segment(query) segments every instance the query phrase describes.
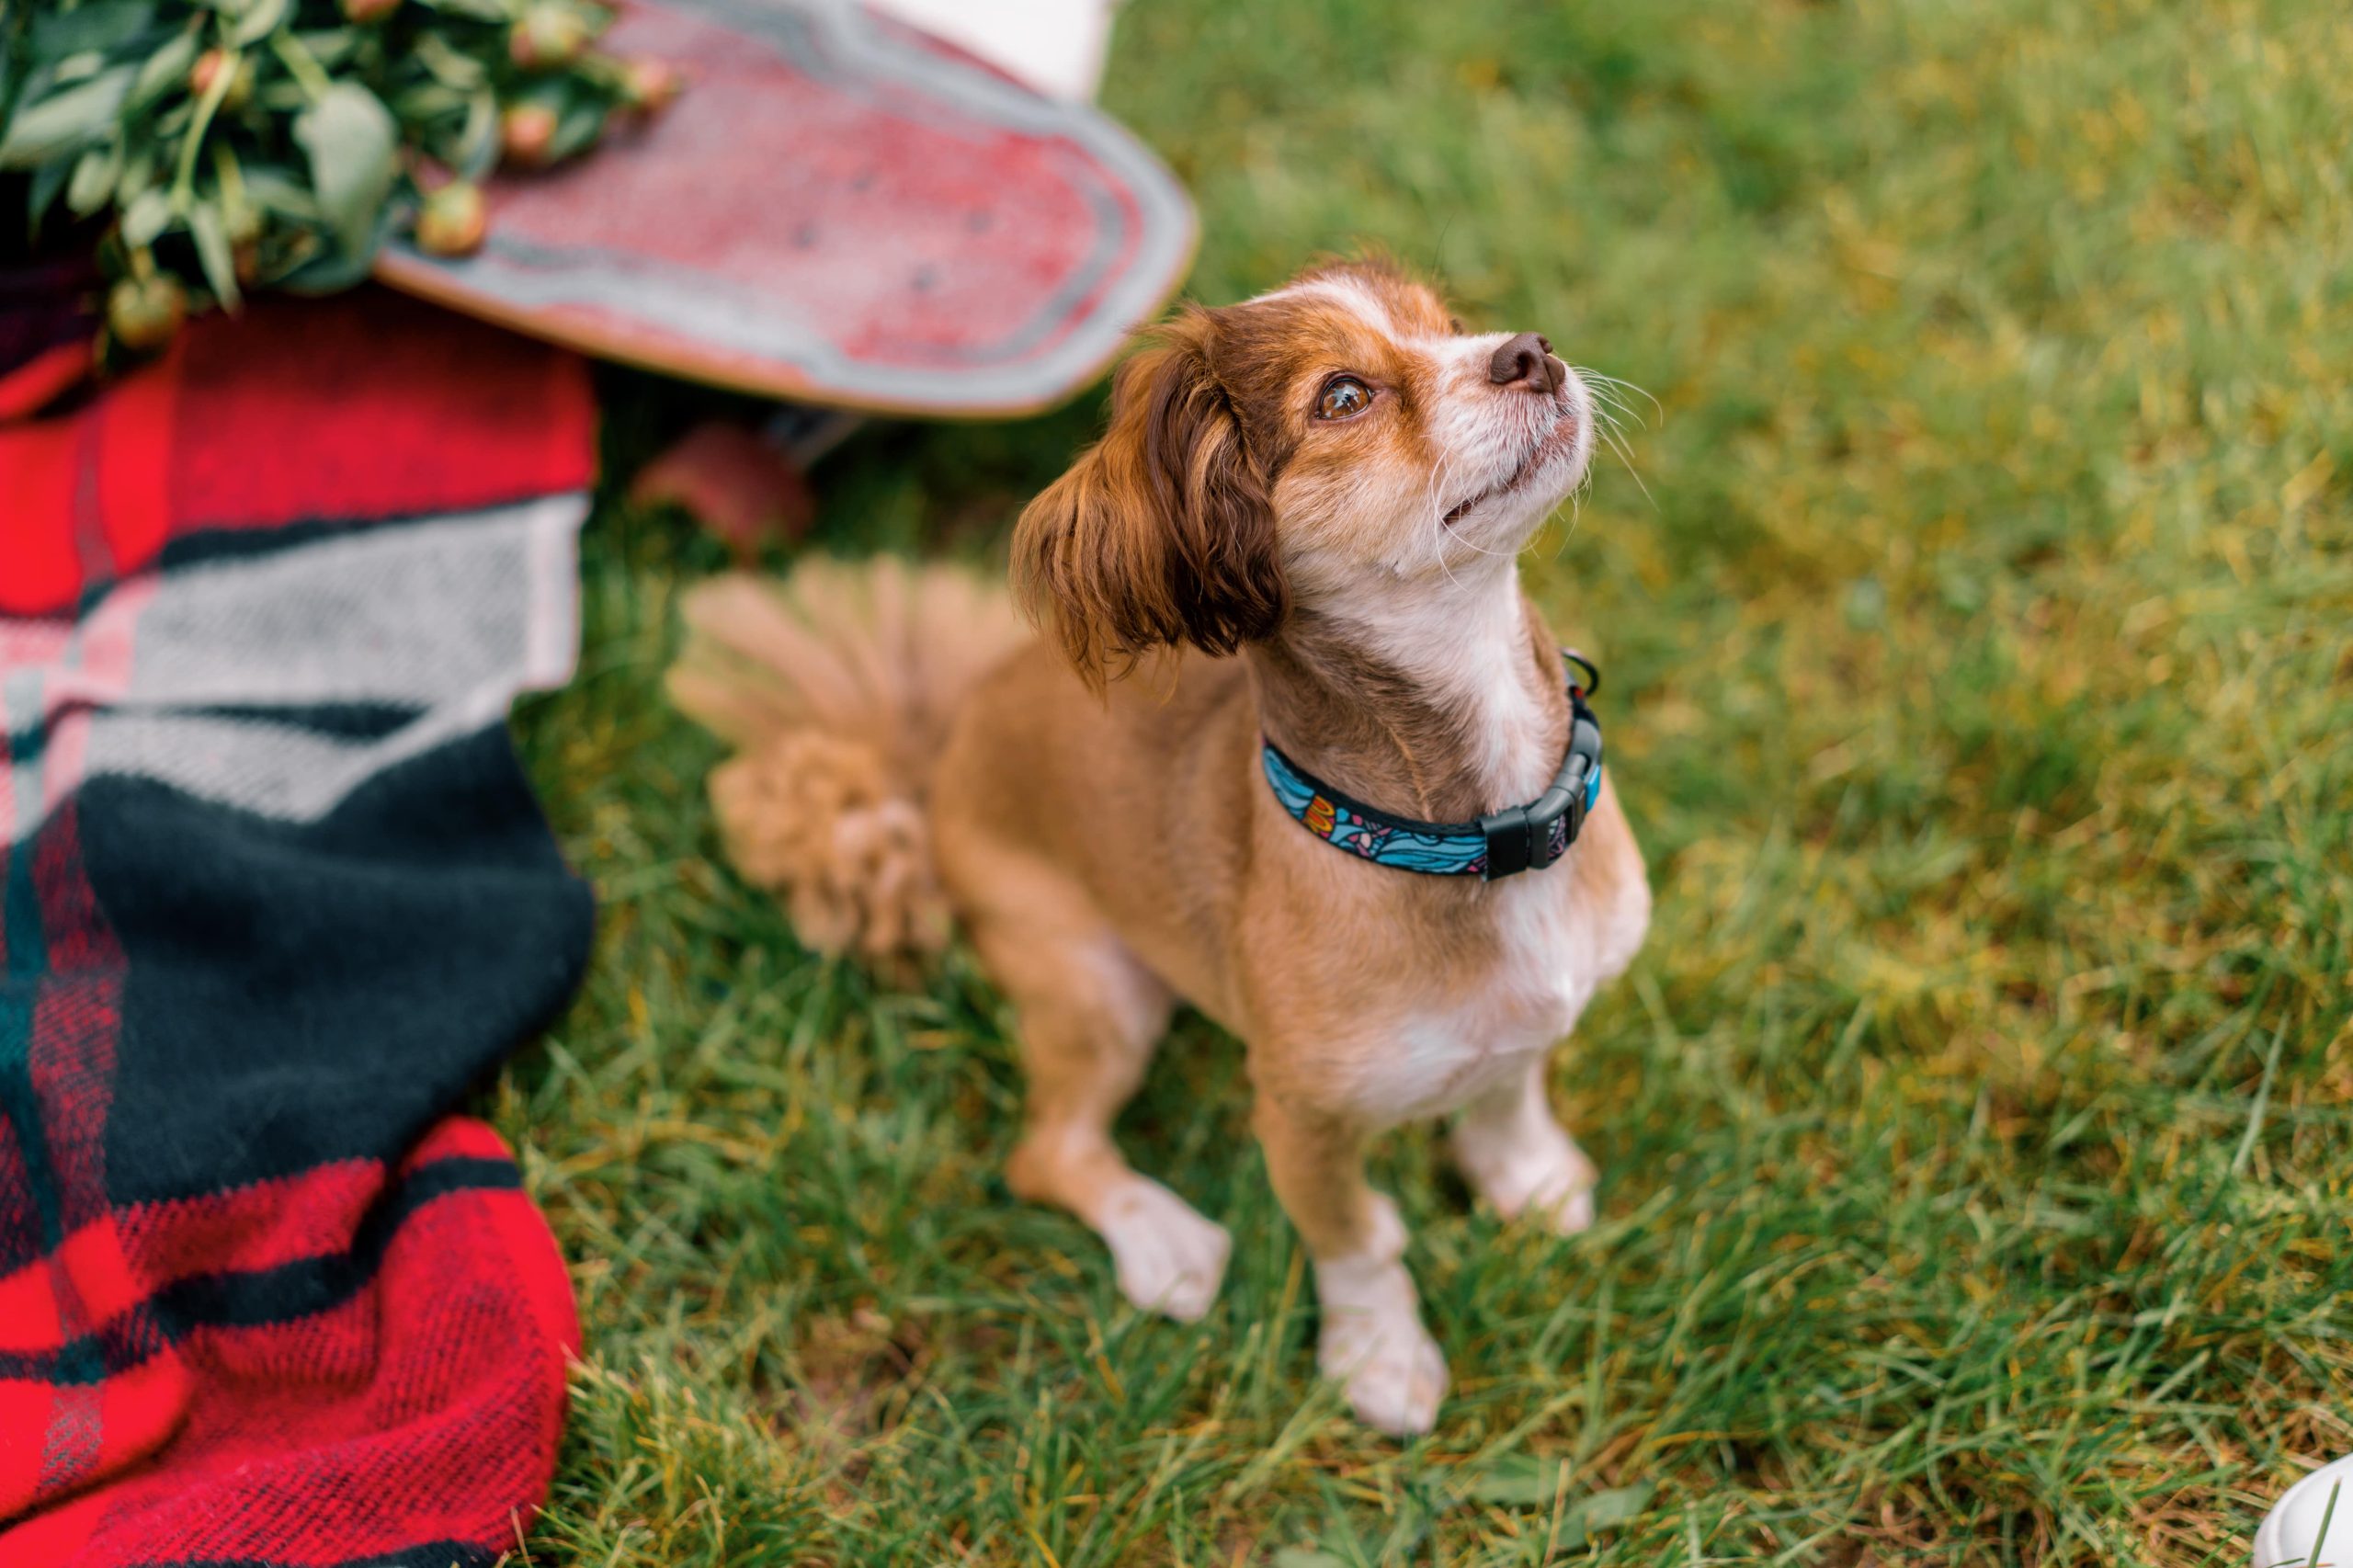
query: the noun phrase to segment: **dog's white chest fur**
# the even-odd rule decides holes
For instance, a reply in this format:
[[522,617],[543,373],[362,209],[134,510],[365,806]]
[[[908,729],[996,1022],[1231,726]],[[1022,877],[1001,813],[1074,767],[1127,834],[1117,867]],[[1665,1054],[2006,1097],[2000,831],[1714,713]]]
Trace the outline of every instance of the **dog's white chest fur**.
[[[1595,881],[1580,881],[1574,846],[1560,862],[1490,884],[1475,918],[1491,920],[1496,960],[1477,985],[1450,991],[1447,1004],[1409,1007],[1379,1043],[1350,1089],[1358,1112],[1377,1124],[1452,1110],[1518,1078],[1529,1062],[1568,1033],[1599,985],[1626,968],[1647,926],[1650,901],[1639,877],[1600,882],[1615,891],[1597,896]],[[1472,743],[1468,764],[1505,799],[1534,800],[1560,765],[1548,735],[1544,704],[1510,674],[1527,658],[1528,631],[1515,574],[1506,560],[1488,574],[1477,591],[1442,600],[1409,594],[1393,604],[1353,604],[1385,658],[1416,673],[1426,689],[1448,694],[1471,719],[1463,727]]]
[[1575,881],[1570,861],[1495,884],[1492,915],[1498,952],[1486,982],[1449,1006],[1417,1008],[1396,1025],[1392,1040],[1372,1054],[1355,1090],[1358,1109],[1376,1122],[1390,1123],[1449,1111],[1517,1080],[1530,1062],[1569,1033],[1599,985],[1623,970],[1639,943],[1648,917],[1646,898],[1620,897],[1608,907],[1596,907]]

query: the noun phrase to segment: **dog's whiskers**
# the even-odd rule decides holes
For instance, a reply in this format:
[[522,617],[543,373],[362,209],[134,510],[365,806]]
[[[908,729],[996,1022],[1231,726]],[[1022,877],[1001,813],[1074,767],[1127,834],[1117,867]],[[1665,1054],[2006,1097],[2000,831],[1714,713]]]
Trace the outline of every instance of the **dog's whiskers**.
[[[1606,409],[1596,403],[1595,430],[1635,483],[1646,500],[1655,510],[1657,505],[1633,461],[1631,449],[1616,418]],[[1586,478],[1591,479],[1589,470]]]
[[1663,407],[1654,394],[1637,384],[1583,367],[1571,367],[1575,374],[1600,395],[1600,389],[1605,387],[1636,394],[1650,403],[1654,413],[1663,417]]
[[1448,493],[1447,477],[1449,458],[1442,453],[1425,483],[1433,515],[1438,520],[1437,528],[1427,532],[1431,558],[1452,589],[1461,591],[1462,585],[1453,572],[1446,555],[1447,542],[1454,536],[1445,520],[1444,495]]

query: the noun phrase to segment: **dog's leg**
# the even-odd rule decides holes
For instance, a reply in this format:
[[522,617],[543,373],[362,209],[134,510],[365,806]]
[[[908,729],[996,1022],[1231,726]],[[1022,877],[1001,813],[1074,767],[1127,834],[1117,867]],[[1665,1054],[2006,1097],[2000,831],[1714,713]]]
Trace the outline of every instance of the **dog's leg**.
[[1593,1189],[1597,1176],[1593,1165],[1554,1117],[1546,1096],[1546,1060],[1540,1054],[1518,1080],[1466,1106],[1454,1127],[1452,1141],[1456,1162],[1472,1188],[1507,1220],[1527,1211],[1540,1215],[1559,1234],[1574,1234],[1591,1226],[1595,1214]]
[[994,925],[974,931],[984,960],[1017,1008],[1027,1088],[1025,1131],[1007,1165],[1007,1184],[1023,1199],[1064,1208],[1100,1234],[1113,1254],[1119,1287],[1133,1304],[1189,1323],[1204,1316],[1219,1288],[1230,1248],[1228,1234],[1165,1187],[1132,1171],[1111,1141],[1111,1122],[1139,1085],[1170,1014],[1171,994],[1108,930],[1078,938],[1040,929]]
[[1416,1289],[1402,1259],[1408,1235],[1392,1200],[1371,1188],[1364,1177],[1361,1137],[1354,1129],[1319,1117],[1299,1114],[1262,1094],[1256,1118],[1275,1191],[1300,1232],[1314,1264],[1322,1318],[1317,1360],[1324,1375],[1342,1381],[1354,1412],[1367,1424],[1401,1437],[1430,1430],[1448,1380],[1442,1353],[1421,1322]]

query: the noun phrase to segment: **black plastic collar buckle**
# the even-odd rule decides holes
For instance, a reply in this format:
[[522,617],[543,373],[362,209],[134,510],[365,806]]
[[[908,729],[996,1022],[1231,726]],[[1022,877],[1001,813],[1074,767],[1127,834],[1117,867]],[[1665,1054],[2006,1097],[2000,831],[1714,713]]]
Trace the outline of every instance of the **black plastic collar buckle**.
[[1485,880],[1491,881],[1529,869],[1542,869],[1555,863],[1578,838],[1586,818],[1593,779],[1602,767],[1602,743],[1598,723],[1584,699],[1599,686],[1599,671],[1581,654],[1563,650],[1563,656],[1586,674],[1586,684],[1568,687],[1573,716],[1568,753],[1552,785],[1533,803],[1506,808],[1477,819],[1486,845]]
[[1539,826],[1532,817],[1530,806],[1516,806],[1484,815],[1478,822],[1486,842],[1485,880],[1491,881],[1551,863],[1550,823]]

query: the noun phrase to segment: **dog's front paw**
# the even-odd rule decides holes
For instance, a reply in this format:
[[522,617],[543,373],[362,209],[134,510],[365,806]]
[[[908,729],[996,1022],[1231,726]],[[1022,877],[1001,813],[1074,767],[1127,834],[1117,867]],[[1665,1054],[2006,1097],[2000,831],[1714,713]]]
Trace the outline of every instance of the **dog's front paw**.
[[1442,1353],[1421,1322],[1416,1295],[1409,1273],[1392,1256],[1387,1258],[1370,1257],[1318,1264],[1317,1274],[1323,1318],[1318,1350],[1318,1364],[1324,1375],[1341,1382],[1358,1419],[1380,1430],[1403,1437],[1430,1431],[1449,1380]]
[[1160,1184],[1139,1176],[1105,1204],[1100,1229],[1113,1254],[1119,1288],[1129,1301],[1142,1309],[1159,1312],[1180,1322],[1195,1322],[1204,1316],[1215,1299],[1230,1251],[1229,1233]]
[[1581,1149],[1559,1127],[1547,1125],[1537,1134],[1510,1139],[1481,1139],[1469,1129],[1458,1130],[1455,1142],[1458,1163],[1473,1187],[1507,1221],[1527,1214],[1541,1217],[1548,1227],[1560,1235],[1574,1235],[1591,1227],[1597,1215],[1593,1191],[1598,1173]]
[[1356,1418],[1377,1430],[1397,1437],[1417,1436],[1432,1430],[1448,1381],[1448,1370],[1439,1346],[1416,1318],[1373,1332],[1343,1317],[1338,1323],[1327,1315],[1319,1347],[1319,1365],[1326,1375],[1341,1381]]
[[1586,1186],[1574,1188],[1551,1203],[1542,1210],[1552,1229],[1560,1236],[1574,1236],[1590,1229],[1597,1215],[1593,1187]]

